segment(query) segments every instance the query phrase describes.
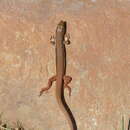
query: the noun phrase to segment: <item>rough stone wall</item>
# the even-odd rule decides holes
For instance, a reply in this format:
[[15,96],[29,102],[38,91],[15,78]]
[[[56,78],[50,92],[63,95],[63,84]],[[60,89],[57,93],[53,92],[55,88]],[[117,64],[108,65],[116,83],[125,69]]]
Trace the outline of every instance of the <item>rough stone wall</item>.
[[130,0],[109,0],[105,1],[101,0],[60,0],[62,1],[54,0],[0,0],[0,112],[4,112],[4,117],[11,122],[19,120],[28,128],[35,128],[35,130],[70,130],[65,117],[58,106],[55,96],[55,83],[49,92],[44,94],[40,99],[38,96],[39,92],[42,87],[46,86],[49,77],[53,76],[55,73],[55,49],[49,42],[50,36],[54,34],[57,23],[61,20],[66,20],[68,23],[68,31],[71,37],[71,45],[67,46],[67,75],[74,77],[70,85],[72,88],[72,95],[70,99],[67,90],[65,90],[65,97],[75,117],[78,126],[78,130],[121,130],[121,119],[123,115],[125,120],[125,126],[128,122],[128,118],[130,117]]

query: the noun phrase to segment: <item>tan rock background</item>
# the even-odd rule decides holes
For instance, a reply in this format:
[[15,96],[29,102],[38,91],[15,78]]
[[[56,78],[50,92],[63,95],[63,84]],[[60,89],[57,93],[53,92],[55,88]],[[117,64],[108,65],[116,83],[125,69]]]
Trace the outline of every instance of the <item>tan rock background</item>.
[[4,112],[4,118],[12,122],[19,120],[28,128],[35,128],[35,130],[69,130],[69,127],[63,114],[58,107],[55,95],[55,84],[47,94],[44,94],[40,99],[38,96],[40,89],[46,85],[49,77],[55,74],[55,50],[53,46],[49,44],[50,35],[54,34],[57,23],[61,20],[66,20],[68,23],[68,31],[71,36],[71,45],[67,46],[67,57],[68,63],[67,70],[67,74],[72,76],[73,80],[70,85],[72,88],[72,96],[69,98],[67,89],[65,92],[66,99],[74,115],[77,122],[78,130],[121,130],[121,122],[122,116],[124,116],[126,128],[127,129],[128,118],[130,117],[130,0],[125,0],[64,0],[0,0],[0,112]]

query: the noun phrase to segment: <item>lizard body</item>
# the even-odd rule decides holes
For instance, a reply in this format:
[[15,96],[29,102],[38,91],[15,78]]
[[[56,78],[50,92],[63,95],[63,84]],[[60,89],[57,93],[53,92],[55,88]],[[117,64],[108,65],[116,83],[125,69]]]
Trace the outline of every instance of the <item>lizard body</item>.
[[[77,130],[77,127],[76,122],[70,109],[65,100],[64,95],[64,88],[68,88],[69,90],[69,95],[71,95],[71,88],[67,85],[71,82],[72,78],[70,76],[66,76],[66,50],[65,43],[69,43],[67,38],[67,41],[66,38],[66,22],[64,21],[60,21],[60,22],[57,27],[56,32],[56,42],[55,40],[56,45],[55,50],[56,48],[56,76],[51,77],[48,82],[48,86],[46,88],[42,88],[40,92],[40,95],[45,91],[49,89],[50,89],[51,85],[52,85],[53,81],[56,81],[56,95],[57,101],[59,105],[59,106],[66,117],[71,129],[72,130]],[[54,43],[54,40],[53,41]]]

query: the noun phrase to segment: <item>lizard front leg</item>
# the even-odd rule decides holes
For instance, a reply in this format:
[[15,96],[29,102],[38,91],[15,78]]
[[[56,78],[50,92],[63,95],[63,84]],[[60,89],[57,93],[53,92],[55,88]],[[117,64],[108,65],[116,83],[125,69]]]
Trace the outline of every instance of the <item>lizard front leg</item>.
[[71,96],[71,89],[69,85],[68,84],[72,81],[72,77],[68,76],[65,76],[63,77],[64,81],[64,88],[67,88],[69,91],[69,96]]
[[52,35],[50,39],[50,43],[53,45],[56,45],[56,39],[54,35]]
[[64,40],[64,44],[69,45],[70,43],[70,34],[65,34]]
[[53,82],[56,81],[56,76],[52,76],[54,77],[49,78],[47,87],[41,89],[39,96],[40,96],[44,93],[42,92],[49,90],[51,87]]

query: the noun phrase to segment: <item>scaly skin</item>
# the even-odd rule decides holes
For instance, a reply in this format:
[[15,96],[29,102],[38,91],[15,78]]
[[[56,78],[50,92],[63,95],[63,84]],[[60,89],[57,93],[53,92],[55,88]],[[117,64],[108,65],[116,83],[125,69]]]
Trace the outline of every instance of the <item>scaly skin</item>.
[[77,130],[77,126],[74,118],[72,113],[67,104],[64,97],[64,89],[65,87],[69,89],[69,96],[71,93],[71,88],[67,85],[71,82],[72,78],[70,76],[66,76],[66,53],[65,42],[66,26],[66,22],[64,21],[60,21],[60,22],[57,27],[56,32],[56,76],[54,76],[49,79],[48,86],[45,88],[44,88],[40,91],[40,95],[45,91],[49,89],[51,86],[54,80],[55,82],[56,80],[56,96],[58,104],[62,111],[65,115],[70,126],[71,130]]

